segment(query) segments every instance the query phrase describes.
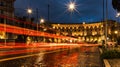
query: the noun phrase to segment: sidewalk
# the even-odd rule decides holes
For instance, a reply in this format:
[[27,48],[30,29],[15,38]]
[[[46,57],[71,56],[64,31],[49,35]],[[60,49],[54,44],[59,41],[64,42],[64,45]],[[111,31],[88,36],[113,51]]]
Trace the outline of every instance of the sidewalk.
[[111,67],[120,67],[120,59],[108,59],[108,61]]
[[[111,67],[120,67],[120,59],[108,59],[108,61]],[[120,46],[116,47],[118,48],[113,48],[115,49],[119,51],[120,51]]]
[[[120,59],[103,59],[103,60],[105,67],[120,67]],[[120,51],[120,47],[119,45],[116,49],[115,47],[108,48],[108,50],[116,50]],[[100,53],[104,52],[101,50],[103,49],[98,49],[100,50]]]

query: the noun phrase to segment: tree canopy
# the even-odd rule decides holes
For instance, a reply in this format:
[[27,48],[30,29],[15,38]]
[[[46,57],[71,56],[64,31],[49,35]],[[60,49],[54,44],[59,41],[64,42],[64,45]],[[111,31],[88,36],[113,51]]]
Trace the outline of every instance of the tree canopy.
[[113,8],[119,12],[120,12],[120,0],[112,0],[112,2]]

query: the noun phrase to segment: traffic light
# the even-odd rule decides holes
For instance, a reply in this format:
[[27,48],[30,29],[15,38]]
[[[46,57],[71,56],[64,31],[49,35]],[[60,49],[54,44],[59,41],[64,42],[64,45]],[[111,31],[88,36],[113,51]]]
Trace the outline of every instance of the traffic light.
[[120,12],[120,0],[112,0],[112,2],[113,8],[119,12]]

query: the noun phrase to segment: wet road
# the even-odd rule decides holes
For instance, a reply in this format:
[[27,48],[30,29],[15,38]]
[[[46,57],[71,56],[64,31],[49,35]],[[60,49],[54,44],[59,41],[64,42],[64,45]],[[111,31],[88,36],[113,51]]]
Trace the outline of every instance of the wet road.
[[23,56],[21,55],[23,54],[19,55],[14,55],[14,57],[20,57],[18,58],[13,60],[1,61],[0,63],[0,67],[102,67],[102,64],[100,58],[100,54],[98,48],[99,47],[79,47],[81,48],[69,49],[60,49],[49,51],[42,51],[38,53],[39,52],[35,53],[30,53]]

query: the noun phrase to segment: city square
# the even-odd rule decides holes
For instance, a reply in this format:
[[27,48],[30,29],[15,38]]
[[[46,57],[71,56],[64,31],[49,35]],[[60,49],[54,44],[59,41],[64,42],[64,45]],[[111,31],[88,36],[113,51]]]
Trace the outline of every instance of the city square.
[[43,0],[0,0],[0,67],[119,67],[120,65],[119,60],[120,62],[120,1],[118,0],[97,0],[99,1],[93,0],[84,0],[86,1],[80,0]]

